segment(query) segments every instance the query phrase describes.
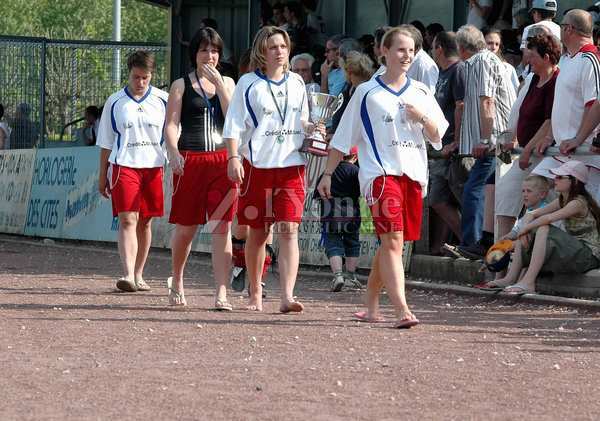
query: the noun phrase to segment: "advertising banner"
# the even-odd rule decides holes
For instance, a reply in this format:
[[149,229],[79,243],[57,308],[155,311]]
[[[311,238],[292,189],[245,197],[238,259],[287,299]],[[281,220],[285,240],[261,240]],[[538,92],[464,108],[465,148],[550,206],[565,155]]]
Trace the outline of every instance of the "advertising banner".
[[31,187],[31,182],[35,159],[36,150],[32,149],[25,149],[21,150],[4,150],[0,151],[0,232],[16,234],[24,234],[25,225]]
[[110,200],[103,198],[98,191],[98,171],[99,149],[95,147],[69,147],[38,150],[33,171],[31,192],[25,230],[25,235],[100,241],[117,241],[118,221],[113,219]]

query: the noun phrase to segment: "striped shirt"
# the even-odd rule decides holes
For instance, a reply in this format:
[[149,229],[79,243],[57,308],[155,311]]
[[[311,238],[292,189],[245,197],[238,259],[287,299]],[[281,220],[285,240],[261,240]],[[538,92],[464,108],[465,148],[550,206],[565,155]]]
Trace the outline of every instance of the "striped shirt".
[[513,85],[509,79],[503,63],[494,53],[485,49],[465,61],[466,85],[464,103],[464,109],[462,119],[459,154],[471,154],[473,147],[479,143],[482,138],[481,133],[481,97],[489,97],[494,99],[494,105],[495,112],[490,141],[494,145],[498,136],[507,129],[510,112],[512,106],[516,99],[516,93]]

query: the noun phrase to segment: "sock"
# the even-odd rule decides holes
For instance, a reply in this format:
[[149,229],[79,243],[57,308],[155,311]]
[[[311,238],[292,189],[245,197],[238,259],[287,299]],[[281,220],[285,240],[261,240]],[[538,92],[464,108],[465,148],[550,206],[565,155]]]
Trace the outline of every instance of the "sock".
[[490,232],[484,231],[483,230],[480,242],[486,249],[487,249],[493,245],[494,243],[494,234]]

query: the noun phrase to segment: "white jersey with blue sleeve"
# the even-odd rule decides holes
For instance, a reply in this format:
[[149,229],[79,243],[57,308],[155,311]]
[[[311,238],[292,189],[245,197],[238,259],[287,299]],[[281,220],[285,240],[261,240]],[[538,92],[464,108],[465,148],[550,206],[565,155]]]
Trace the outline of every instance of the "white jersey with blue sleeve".
[[163,131],[165,122],[168,93],[155,87],[150,86],[144,96],[138,100],[134,99],[127,87],[111,95],[105,103],[99,125],[96,145],[102,148],[112,150],[109,159],[110,163],[133,168],[149,168],[162,167],[166,160],[166,153],[164,147]]
[[308,104],[304,82],[300,76],[288,71],[280,82],[270,80],[258,70],[242,76],[236,85],[224,123],[223,138],[236,139],[240,142],[239,153],[256,168],[282,168],[306,164],[306,158],[300,151],[305,136],[302,123],[308,120]]
[[[409,121],[404,108],[406,104],[411,104],[424,111],[427,116],[437,127],[441,139],[449,125],[431,91],[423,84],[408,78],[405,84],[399,91],[395,91],[384,83],[380,76],[358,86],[345,111],[330,144],[334,148],[346,154],[354,146],[358,146],[358,158],[360,166],[359,177],[362,195],[369,197],[370,187],[375,178],[385,175],[405,175],[420,184],[425,195],[428,178],[428,166],[426,143],[422,124]],[[435,149],[441,149],[442,143],[433,144]]]

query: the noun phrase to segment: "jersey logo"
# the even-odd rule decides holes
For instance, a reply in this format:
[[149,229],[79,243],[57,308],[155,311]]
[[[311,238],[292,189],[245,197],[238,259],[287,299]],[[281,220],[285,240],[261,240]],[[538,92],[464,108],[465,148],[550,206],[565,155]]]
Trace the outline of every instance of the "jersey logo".
[[394,120],[394,119],[391,114],[387,113],[382,117],[383,122],[388,123],[388,124],[393,122]]
[[273,111],[266,108],[263,108],[263,114],[266,115],[272,115],[273,113]]
[[283,92],[281,91],[280,90],[277,94],[277,98],[278,97],[280,98],[285,96]]

